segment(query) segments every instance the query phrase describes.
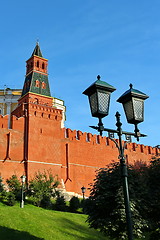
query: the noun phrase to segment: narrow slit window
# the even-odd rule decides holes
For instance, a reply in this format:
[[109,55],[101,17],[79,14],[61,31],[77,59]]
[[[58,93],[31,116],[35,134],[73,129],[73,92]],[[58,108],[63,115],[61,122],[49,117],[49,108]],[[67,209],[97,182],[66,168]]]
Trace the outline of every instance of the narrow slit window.
[[46,64],[42,63],[42,69],[45,69],[45,65]]

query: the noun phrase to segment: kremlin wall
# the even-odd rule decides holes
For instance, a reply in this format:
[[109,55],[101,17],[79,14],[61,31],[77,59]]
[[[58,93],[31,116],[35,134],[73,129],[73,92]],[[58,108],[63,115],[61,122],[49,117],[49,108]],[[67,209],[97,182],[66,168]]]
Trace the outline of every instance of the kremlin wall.
[[[72,195],[76,194],[81,195],[81,186],[89,188],[89,184],[92,183],[95,176],[95,171],[118,159],[118,150],[113,142],[107,137],[102,136],[64,128],[62,122],[64,119],[64,111],[53,105],[53,99],[50,94],[47,67],[48,60],[43,57],[39,45],[37,44],[30,59],[27,62],[27,68],[22,95],[19,99],[17,107],[12,111],[11,115],[0,116],[0,173],[3,179],[10,178],[14,173],[19,177],[26,174],[27,181],[32,178],[37,171],[51,171],[53,175],[57,175],[61,183],[61,189],[66,192]],[[159,155],[159,149],[134,143],[127,143],[125,153],[127,163],[132,164],[139,162],[149,163],[152,158]],[[89,196],[89,190],[87,189],[85,195]],[[8,122],[10,118],[10,126],[8,129]]]

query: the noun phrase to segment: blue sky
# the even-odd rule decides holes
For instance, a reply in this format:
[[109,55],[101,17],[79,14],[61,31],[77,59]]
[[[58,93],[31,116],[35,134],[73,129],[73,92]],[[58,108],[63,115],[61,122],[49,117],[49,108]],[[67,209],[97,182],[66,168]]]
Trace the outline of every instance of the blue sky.
[[141,139],[140,143],[153,146],[160,144],[159,123],[160,112],[159,108],[160,102],[159,98],[160,94],[160,12],[160,1],[156,0],[129,1],[123,0],[80,0],[38,0],[18,1],[6,0],[1,3],[0,28],[0,70],[1,74],[0,89],[6,85],[12,88],[22,88],[25,76],[25,62],[31,55],[36,43],[36,40],[39,39],[41,49],[44,57],[49,60],[49,78],[51,91],[53,96],[64,100],[67,109],[66,118],[66,127],[73,129],[89,132],[97,133],[87,126],[97,124],[97,119],[91,117],[87,97],[81,93],[96,80],[96,76],[100,73],[101,79],[112,85],[117,89],[111,96],[110,113],[104,120],[105,127],[110,128],[115,128],[115,114],[117,110],[121,113],[123,126],[123,130],[128,131],[132,131],[134,126],[127,124],[121,104],[116,102],[120,95],[128,89],[131,82],[134,87],[150,96],[145,103],[145,121],[139,125],[141,132],[148,135],[148,137]]

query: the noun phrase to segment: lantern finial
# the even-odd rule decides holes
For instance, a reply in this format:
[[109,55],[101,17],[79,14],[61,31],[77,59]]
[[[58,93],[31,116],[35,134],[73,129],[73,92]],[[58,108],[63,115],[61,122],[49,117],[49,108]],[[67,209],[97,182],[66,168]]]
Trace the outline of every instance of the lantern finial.
[[133,84],[129,83],[131,84],[129,85],[131,90],[133,88]]
[[99,74],[97,77],[97,80],[101,80],[99,79],[101,78]]

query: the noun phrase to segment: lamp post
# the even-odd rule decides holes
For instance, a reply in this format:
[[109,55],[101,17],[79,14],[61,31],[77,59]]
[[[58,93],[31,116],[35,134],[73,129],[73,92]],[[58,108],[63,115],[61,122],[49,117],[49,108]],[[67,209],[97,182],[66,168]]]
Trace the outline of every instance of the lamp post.
[[21,200],[20,207],[23,208],[24,208],[24,185],[26,178],[25,174],[24,176],[23,174],[21,177],[22,184],[21,193]]
[[84,199],[84,195],[86,191],[86,188],[84,186],[81,188],[83,196],[83,201]]
[[[123,94],[117,101],[123,104],[124,109],[128,123],[134,124],[135,128],[134,133],[122,131],[122,124],[120,120],[120,116],[119,112],[116,112],[116,124],[117,128],[116,130],[112,129],[104,128],[102,121],[102,118],[108,115],[109,112],[110,94],[117,89],[105,82],[100,80],[99,74],[97,77],[97,81],[93,83],[90,87],[86,89],[83,93],[88,96],[92,115],[93,117],[97,117],[99,120],[98,126],[89,126],[98,131],[102,137],[103,131],[108,131],[109,137],[115,144],[118,149],[119,153],[120,164],[121,170],[121,175],[123,183],[123,189],[125,209],[128,235],[128,240],[133,240],[133,234],[131,214],[129,199],[128,182],[128,175],[125,157],[124,154],[125,145],[122,144],[122,135],[124,134],[130,139],[133,135],[139,142],[139,137],[143,137],[147,135],[145,135],[140,133],[138,127],[138,123],[143,122],[144,110],[144,100],[148,98],[148,96],[138,90],[134,89],[132,84],[130,84],[130,89]],[[115,141],[114,137],[114,133],[118,134],[119,142]]]

